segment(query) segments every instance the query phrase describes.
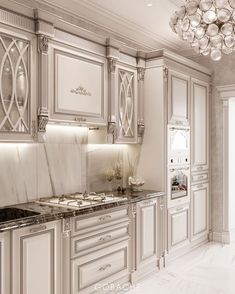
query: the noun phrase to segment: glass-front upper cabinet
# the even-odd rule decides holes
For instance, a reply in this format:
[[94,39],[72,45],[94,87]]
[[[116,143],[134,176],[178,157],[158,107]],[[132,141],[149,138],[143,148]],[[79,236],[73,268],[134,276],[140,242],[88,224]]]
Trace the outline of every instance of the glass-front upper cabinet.
[[116,96],[116,104],[117,130],[116,143],[137,143],[137,70],[117,65],[116,80],[116,86],[117,84],[116,91],[117,91]]
[[0,141],[25,141],[32,140],[35,134],[35,117],[32,111],[36,94],[32,92],[35,90],[34,83],[32,78],[33,70],[36,71],[32,67],[35,60],[34,54],[36,54],[32,49],[34,41],[30,34],[23,35],[15,34],[9,34],[0,34]]

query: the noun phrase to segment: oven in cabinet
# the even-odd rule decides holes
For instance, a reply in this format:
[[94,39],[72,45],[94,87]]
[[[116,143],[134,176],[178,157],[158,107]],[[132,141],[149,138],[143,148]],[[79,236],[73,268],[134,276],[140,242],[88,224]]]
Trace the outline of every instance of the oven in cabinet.
[[190,129],[189,127],[175,126],[168,126],[168,164],[171,165],[181,165],[185,164],[185,165],[190,163]]
[[182,166],[184,167],[171,168],[169,169],[168,176],[168,198],[169,202],[176,204],[184,203],[185,202],[189,201],[190,189],[190,170],[189,166]]

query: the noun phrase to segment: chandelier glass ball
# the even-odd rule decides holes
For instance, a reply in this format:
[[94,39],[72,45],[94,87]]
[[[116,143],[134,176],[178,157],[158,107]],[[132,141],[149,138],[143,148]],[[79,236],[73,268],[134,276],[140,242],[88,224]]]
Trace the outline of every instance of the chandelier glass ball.
[[187,41],[196,52],[204,56],[210,55],[213,60],[217,61],[221,59],[223,54],[231,54],[235,47],[235,0],[186,0],[185,5],[181,6],[178,11],[173,14],[170,21],[170,25],[173,31],[178,34],[181,39]]

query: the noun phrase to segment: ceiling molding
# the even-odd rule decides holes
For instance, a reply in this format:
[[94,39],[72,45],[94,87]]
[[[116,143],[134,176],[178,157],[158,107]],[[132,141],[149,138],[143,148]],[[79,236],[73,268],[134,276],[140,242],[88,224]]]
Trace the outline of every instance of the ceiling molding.
[[220,98],[223,100],[227,100],[233,98],[235,98],[235,84],[231,84],[233,85],[228,85],[220,86],[216,87],[216,88],[220,95]]
[[[166,48],[185,56],[192,56],[193,51],[187,44],[183,45],[183,42],[179,40],[178,44],[165,39],[146,29],[122,17],[116,15],[107,10],[97,6],[87,0],[66,0],[66,2],[63,0],[2,0],[6,8],[11,2],[11,8],[13,8],[13,3],[18,4],[17,9],[22,5],[22,13],[26,8],[27,14],[35,9],[40,9],[59,17],[58,21],[54,23],[56,28],[80,35],[85,38],[89,38],[89,32],[92,39],[101,44],[104,44],[104,40],[108,38],[116,39],[127,47],[142,51],[151,51]],[[97,17],[94,16],[98,13],[100,18],[108,18],[110,23],[114,24],[111,28],[94,21]],[[177,0],[168,0],[172,2]],[[66,8],[64,7],[66,3]]]
[[[132,44],[136,44],[135,48],[141,50],[145,49],[150,51],[162,48],[167,48],[178,52],[181,51],[182,45],[182,41],[173,42],[139,25],[109,11],[110,10],[105,9],[99,5],[92,3],[88,0],[75,0],[77,1],[69,0],[66,1],[66,6],[65,8],[64,1],[60,0],[53,2],[49,0],[39,0],[36,2],[46,4],[53,9],[57,9],[82,20],[87,23],[87,27],[92,25],[103,32],[108,37],[114,38],[118,37],[120,41],[128,40],[132,42]],[[110,23],[112,23],[112,28],[104,25],[99,22],[93,19],[97,19],[98,14],[101,19],[109,19]],[[138,48],[140,44],[141,48]]]
[[[127,19],[116,14],[108,10],[97,4],[95,4],[88,0],[84,1],[85,0],[76,0],[77,3],[79,3],[79,7],[83,6],[87,8],[89,10],[100,14],[104,17],[109,18],[113,23],[116,22],[121,29],[125,32],[125,34],[129,32],[130,30],[130,35],[132,35],[133,31],[137,34],[143,34],[146,38],[150,37],[156,41],[162,45],[160,46],[168,47],[175,50],[179,50],[181,46],[163,37],[158,34],[156,34],[149,30],[131,21],[127,20]],[[89,14],[87,17],[89,21]]]

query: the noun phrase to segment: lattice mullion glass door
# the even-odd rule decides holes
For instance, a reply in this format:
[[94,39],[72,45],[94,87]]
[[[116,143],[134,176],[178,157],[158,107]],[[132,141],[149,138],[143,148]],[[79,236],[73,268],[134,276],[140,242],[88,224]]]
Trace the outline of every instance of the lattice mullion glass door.
[[10,133],[8,132],[24,133],[26,134],[30,133],[30,107],[29,103],[30,89],[30,84],[29,82],[30,42],[6,35],[0,35],[0,132]]
[[118,136],[117,140],[121,143],[134,143],[136,139],[136,124],[137,126],[136,119],[136,78],[135,71],[130,71],[123,69],[119,68],[118,71]]

